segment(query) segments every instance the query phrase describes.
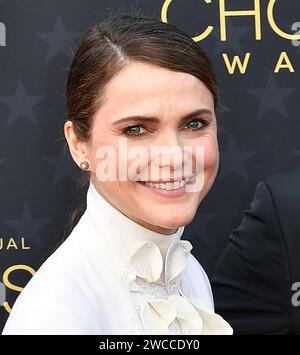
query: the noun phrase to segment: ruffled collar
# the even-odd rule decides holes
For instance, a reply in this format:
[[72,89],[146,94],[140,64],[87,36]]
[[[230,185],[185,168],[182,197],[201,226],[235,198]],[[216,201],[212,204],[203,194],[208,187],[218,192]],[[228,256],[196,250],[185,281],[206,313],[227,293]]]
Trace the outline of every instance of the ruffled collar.
[[[155,232],[144,227],[135,222],[114,207],[97,191],[91,180],[87,195],[87,208],[86,212],[91,218],[98,231],[99,238],[109,247],[112,257],[111,267],[124,281],[130,291],[138,295],[144,295],[138,310],[140,319],[147,334],[177,334],[171,330],[172,326],[180,330],[180,334],[232,334],[232,327],[221,317],[209,310],[195,300],[191,300],[185,293],[184,286],[182,289],[181,277],[186,268],[192,246],[190,242],[181,239],[185,226],[178,228],[174,234],[166,235]],[[154,298],[150,295],[152,291]]]

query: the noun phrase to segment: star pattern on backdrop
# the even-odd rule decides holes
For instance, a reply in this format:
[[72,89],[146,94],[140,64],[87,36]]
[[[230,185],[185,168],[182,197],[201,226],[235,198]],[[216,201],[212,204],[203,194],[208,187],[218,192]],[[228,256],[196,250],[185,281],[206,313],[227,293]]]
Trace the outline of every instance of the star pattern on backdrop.
[[214,25],[214,29],[211,35],[215,40],[216,45],[212,54],[215,58],[219,53],[229,49],[233,51],[235,55],[236,54],[240,55],[245,53],[245,51],[242,47],[241,42],[242,37],[247,33],[251,34],[251,30],[254,30],[249,26],[242,26],[244,27],[237,26],[233,26],[232,20],[228,18],[226,21],[226,25],[227,41],[220,41],[220,26]]
[[7,120],[7,126],[11,124],[20,119],[24,119],[25,118],[30,121],[37,125],[38,125],[38,121],[36,116],[34,112],[34,106],[39,103],[44,96],[42,95],[33,95],[27,94],[22,82],[23,81],[19,81],[16,88],[15,94],[10,96],[0,96],[0,101],[7,105],[10,109]]
[[[0,114],[0,159],[1,185],[3,194],[0,219],[0,237],[6,238],[24,236],[32,248],[29,252],[12,252],[4,249],[0,250],[2,272],[12,265],[21,264],[26,258],[26,265],[33,266],[62,241],[65,222],[64,212],[77,207],[76,189],[80,170],[73,161],[68,150],[63,149],[56,138],[62,135],[61,123],[66,115],[66,106],[62,105],[61,96],[65,97],[66,81],[72,56],[71,48],[84,29],[105,18],[108,10],[112,14],[118,12],[121,5],[125,13],[132,5],[132,1],[65,0],[62,6],[57,6],[55,1],[49,1],[46,8],[41,1],[22,1],[1,0],[0,20],[7,26],[7,47],[1,47]],[[230,233],[237,224],[236,216],[241,213],[246,196],[252,195],[254,186],[259,179],[268,177],[279,170],[280,164],[276,156],[267,157],[282,147],[280,158],[285,162],[281,169],[292,169],[300,165],[300,147],[297,143],[299,127],[297,108],[299,104],[295,89],[299,87],[299,67],[294,74],[284,70],[277,74],[273,73],[275,54],[286,48],[300,59],[300,47],[292,47],[291,42],[274,35],[265,16],[261,16],[263,33],[262,41],[255,41],[255,25],[253,16],[226,18],[227,42],[220,41],[219,13],[216,5],[215,11],[210,8],[204,23],[214,25],[214,31],[198,45],[204,48],[216,71],[221,95],[228,108],[224,115],[224,131],[220,132],[220,140],[226,143],[220,154],[220,169],[214,187],[200,207],[191,225],[187,230],[194,247],[194,254],[207,272],[212,273]],[[229,61],[236,54],[243,60],[245,52],[251,52],[251,65],[245,75],[228,75],[221,53],[228,53]],[[141,0],[137,6],[145,13],[160,18],[161,1],[155,0],[151,1]],[[178,0],[178,6],[172,6],[172,18],[179,18],[193,35],[195,31],[190,24],[197,13],[190,13],[183,19]],[[33,183],[23,185],[27,190],[15,195],[16,183],[29,180]],[[269,129],[273,115],[277,115],[274,134],[271,138]],[[284,17],[289,20],[294,15],[290,7],[286,5]],[[0,332],[8,314],[3,311],[0,317]],[[6,225],[2,218],[7,218],[16,231]],[[6,14],[23,14],[11,17],[9,21],[4,18]],[[47,202],[43,204],[36,199],[37,194]],[[280,133],[280,119],[285,128]],[[8,296],[8,301],[13,304],[14,299]],[[278,143],[273,151],[274,139]],[[234,113],[241,116],[232,119]],[[109,9],[104,3],[110,2]],[[265,134],[269,138],[262,141]],[[4,211],[10,211],[9,217]]]
[[256,151],[241,151],[231,136],[228,140],[228,145],[226,150],[220,152],[220,167],[218,176],[219,180],[224,178],[230,174],[233,173],[237,174],[244,179],[249,179],[249,177],[246,169],[245,164],[250,158],[256,154]]
[[48,157],[44,157],[41,159],[45,161],[49,164],[55,169],[54,175],[52,181],[52,186],[59,182],[60,181],[65,178],[69,178],[75,181],[77,176],[78,176],[78,168],[74,162],[73,161],[68,150],[63,147],[56,156]]
[[255,96],[260,102],[258,117],[262,117],[265,114],[271,110],[273,110],[281,114],[286,117],[288,117],[288,114],[284,100],[296,90],[296,88],[281,88],[277,85],[273,74],[269,74],[266,84],[264,88],[249,89],[249,92]]
[[40,38],[48,44],[48,50],[45,61],[48,62],[57,55],[61,53],[69,56],[69,49],[71,46],[73,41],[79,36],[80,32],[76,32],[66,31],[62,20],[59,15],[57,18],[52,32],[42,33],[36,33]]
[[25,203],[21,216],[19,218],[9,219],[4,219],[3,221],[12,228],[16,230],[17,234],[16,239],[21,240],[22,236],[26,240],[30,240],[33,244],[39,246],[40,248],[44,248],[45,244],[43,237],[39,230],[42,227],[49,223],[51,219],[47,218],[41,218],[33,217],[28,203]]

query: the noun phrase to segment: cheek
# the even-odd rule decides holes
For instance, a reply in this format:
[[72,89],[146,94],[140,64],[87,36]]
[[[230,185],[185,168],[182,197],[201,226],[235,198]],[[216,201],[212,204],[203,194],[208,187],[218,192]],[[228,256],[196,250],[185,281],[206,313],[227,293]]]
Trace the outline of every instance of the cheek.
[[203,154],[204,154],[202,162],[203,170],[202,168],[203,179],[203,183],[202,188],[199,194],[197,195],[198,203],[199,204],[207,194],[214,182],[216,177],[219,165],[219,151],[217,139],[213,137],[209,137],[201,142],[201,146],[203,150]]
[[204,148],[204,161],[205,167],[210,170],[217,170],[219,165],[219,149],[217,139],[211,139],[206,145]]
[[208,137],[201,142],[201,146],[203,150],[203,155],[204,173],[207,179],[212,177],[214,178],[217,172],[219,165],[219,151],[218,142],[216,137]]

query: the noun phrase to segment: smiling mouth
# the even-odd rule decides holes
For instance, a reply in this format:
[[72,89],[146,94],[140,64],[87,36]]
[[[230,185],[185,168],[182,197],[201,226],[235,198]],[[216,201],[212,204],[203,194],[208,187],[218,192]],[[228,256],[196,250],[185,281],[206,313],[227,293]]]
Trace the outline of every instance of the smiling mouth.
[[171,190],[178,190],[184,187],[190,182],[192,178],[188,178],[190,179],[185,179],[174,181],[162,182],[142,181],[138,181],[138,183],[154,188],[162,190],[170,191]]

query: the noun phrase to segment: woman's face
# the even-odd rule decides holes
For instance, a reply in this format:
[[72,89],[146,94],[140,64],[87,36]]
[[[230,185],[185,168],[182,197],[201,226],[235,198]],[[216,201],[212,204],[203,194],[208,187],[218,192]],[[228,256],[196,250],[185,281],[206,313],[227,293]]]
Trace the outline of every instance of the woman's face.
[[[165,234],[174,233],[178,227],[189,224],[192,220],[201,201],[209,190],[216,176],[219,161],[216,119],[212,94],[200,80],[189,74],[173,71],[145,63],[135,62],[128,65],[113,78],[105,89],[104,101],[94,117],[90,141],[84,146],[85,156],[84,160],[88,160],[93,182],[100,194],[122,213],[138,223],[154,231]],[[191,178],[191,183],[178,189],[179,183],[163,185],[174,178],[187,183]],[[145,181],[155,183],[157,187],[145,185]],[[109,181],[103,181],[105,173]]]

